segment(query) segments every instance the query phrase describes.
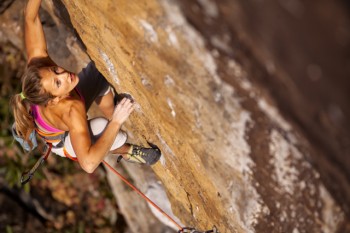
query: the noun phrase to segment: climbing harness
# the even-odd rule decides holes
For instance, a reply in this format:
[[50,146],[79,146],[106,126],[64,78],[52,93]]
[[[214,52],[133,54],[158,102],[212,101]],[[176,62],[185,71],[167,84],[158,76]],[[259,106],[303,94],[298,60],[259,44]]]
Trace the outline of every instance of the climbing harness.
[[27,172],[22,173],[21,180],[21,185],[24,185],[29,182],[32,178],[34,174],[39,167],[47,158],[51,152],[52,146],[52,144],[45,144],[44,152],[43,154],[31,169]]
[[[64,143],[64,139],[68,132],[64,132],[52,134],[47,134],[40,130],[40,129],[36,128],[35,131],[33,130],[34,133],[36,132],[42,138],[45,143],[43,155],[42,155],[31,169],[27,172],[22,173],[21,180],[21,185],[23,185],[29,182],[32,178],[34,174],[39,167],[47,158],[51,152],[52,147],[53,148],[58,148],[63,147]],[[35,140],[35,141],[35,148],[37,144]],[[58,143],[54,145],[51,144],[54,143]],[[25,146],[21,144],[23,148]],[[34,138],[35,138],[35,134],[34,134]]]
[[[116,175],[144,199],[155,208],[162,214],[170,221],[175,224],[178,229],[178,233],[220,233],[216,227],[214,225],[212,230],[202,231],[200,231],[194,228],[190,227],[183,227],[180,225],[157,205],[151,200],[135,186],[132,184],[123,176],[115,169],[108,163],[104,160],[101,162],[107,167]],[[21,180],[21,184],[23,185],[30,181],[32,178],[34,174],[39,167],[47,158],[51,152],[52,147],[52,143],[47,143],[45,147],[46,147],[43,154],[30,171],[22,174]],[[152,144],[152,148],[156,145]],[[76,159],[73,161],[77,161]]]

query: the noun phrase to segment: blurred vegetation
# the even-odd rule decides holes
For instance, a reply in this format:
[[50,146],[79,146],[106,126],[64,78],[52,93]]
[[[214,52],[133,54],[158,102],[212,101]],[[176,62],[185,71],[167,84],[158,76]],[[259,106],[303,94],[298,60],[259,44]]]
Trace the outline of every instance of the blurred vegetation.
[[[0,124],[1,128],[0,135],[0,176],[5,178],[9,186],[12,187],[18,184],[23,170],[25,169],[23,160],[24,154],[22,150],[14,142],[11,132],[11,126],[13,122],[13,118],[10,109],[9,102],[11,95],[20,91],[20,78],[23,72],[25,65],[25,60],[19,51],[9,43],[0,44],[0,84],[1,88],[0,93],[1,96],[0,101]],[[31,163],[34,161],[25,161]],[[28,189],[29,186],[25,187]]]

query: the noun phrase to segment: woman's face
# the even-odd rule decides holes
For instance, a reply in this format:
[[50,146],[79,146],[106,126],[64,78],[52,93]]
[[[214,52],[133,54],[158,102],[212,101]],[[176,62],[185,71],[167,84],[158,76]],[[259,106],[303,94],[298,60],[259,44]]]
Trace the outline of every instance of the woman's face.
[[42,79],[41,80],[42,85],[45,90],[50,93],[54,96],[59,97],[63,97],[69,94],[79,82],[79,78],[73,73],[71,73],[62,68],[58,66],[51,66],[53,67],[49,67],[41,68],[39,72],[39,73]]

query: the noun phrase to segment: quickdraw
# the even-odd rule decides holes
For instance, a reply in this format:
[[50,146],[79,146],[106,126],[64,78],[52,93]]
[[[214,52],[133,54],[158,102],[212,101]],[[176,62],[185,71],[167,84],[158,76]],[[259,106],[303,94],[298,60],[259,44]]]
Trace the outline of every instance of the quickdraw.
[[203,231],[199,231],[194,228],[186,227],[185,227],[178,231],[178,233],[221,233],[217,230],[216,225],[215,227],[214,225],[212,230]]
[[43,154],[31,169],[27,172],[22,173],[21,180],[21,185],[23,185],[30,181],[32,178],[34,174],[39,167],[47,158],[51,152],[52,146],[52,144],[45,144],[44,152]]

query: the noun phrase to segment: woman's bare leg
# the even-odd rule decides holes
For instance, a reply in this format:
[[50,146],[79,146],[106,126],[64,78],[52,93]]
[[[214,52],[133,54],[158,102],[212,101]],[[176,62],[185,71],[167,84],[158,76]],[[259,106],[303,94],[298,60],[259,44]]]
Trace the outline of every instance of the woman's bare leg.
[[113,91],[109,91],[106,95],[98,97],[95,101],[98,106],[107,119],[111,119],[115,107],[114,102],[114,96],[112,92]]
[[111,151],[109,152],[112,154],[122,155],[124,159],[128,159],[129,157],[128,153],[130,152],[131,145],[127,143],[124,144],[124,145],[118,148]]

